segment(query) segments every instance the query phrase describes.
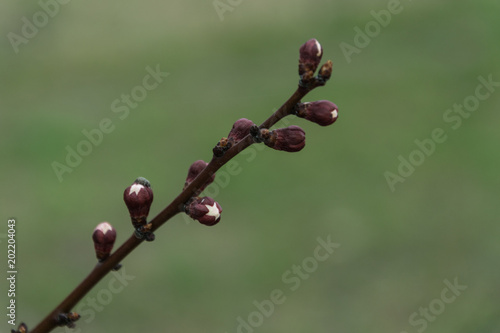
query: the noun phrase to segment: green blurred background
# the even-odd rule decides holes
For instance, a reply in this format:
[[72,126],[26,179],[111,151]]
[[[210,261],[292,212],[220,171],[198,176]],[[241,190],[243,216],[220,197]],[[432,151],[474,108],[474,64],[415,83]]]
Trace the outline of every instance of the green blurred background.
[[[17,319],[33,327],[95,266],[91,230],[101,221],[110,221],[118,231],[117,246],[131,234],[131,226],[122,197],[123,190],[139,175],[151,180],[155,196],[150,216],[154,216],[181,191],[189,164],[198,159],[210,160],[211,150],[220,137],[226,136],[234,121],[245,116],[259,124],[293,92],[296,86],[298,49],[308,38],[318,38],[324,49],[324,60],[334,60],[332,81],[308,95],[306,100],[329,99],[339,105],[339,121],[326,129],[300,119],[286,119],[307,132],[307,148],[293,155],[259,147],[236,158],[238,175],[222,177],[209,190],[224,209],[221,222],[211,229],[178,215],[156,233],[157,241],[142,245],[122,263],[129,280],[121,292],[109,293],[114,276],[107,276],[80,305],[83,317],[77,324],[77,332],[395,332],[500,332],[499,153],[500,90],[494,92],[455,130],[443,118],[445,111],[475,93],[479,75],[500,82],[499,1],[401,1],[401,11],[348,61],[341,49],[341,42],[355,46],[355,27],[362,29],[375,18],[369,12],[387,9],[388,1],[220,1],[231,8],[219,16],[212,1],[87,1],[59,3],[58,12],[15,52],[8,38],[10,32],[21,36],[25,20],[42,19],[40,2],[1,1],[0,96],[1,164],[2,270],[6,271],[6,219],[17,218]],[[51,165],[54,161],[65,163],[67,145],[74,149],[85,138],[81,130],[94,130],[105,117],[111,120],[114,128],[60,183]],[[417,148],[414,141],[428,139],[435,128],[442,128],[448,138],[392,192],[383,173],[397,173],[400,155],[407,159]],[[112,110],[111,103],[141,84],[148,66],[170,74],[122,120]],[[318,237],[341,245],[326,261],[320,262],[294,292],[281,276],[314,254]],[[257,315],[254,303],[269,299],[272,290],[279,288],[287,299],[268,316]],[[449,280],[468,287],[442,309],[441,294]],[[438,315],[425,320],[418,311],[431,305]],[[248,322],[250,316],[256,327],[239,328],[238,316]],[[7,303],[5,279],[1,279],[3,309]],[[1,332],[11,331],[3,313]],[[420,324],[408,321],[415,311]],[[94,311],[90,299],[98,299]]]

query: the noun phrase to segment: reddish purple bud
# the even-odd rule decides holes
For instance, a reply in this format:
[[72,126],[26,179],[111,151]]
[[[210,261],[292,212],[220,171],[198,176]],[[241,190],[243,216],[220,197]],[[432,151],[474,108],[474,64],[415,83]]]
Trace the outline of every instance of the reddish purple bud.
[[232,128],[229,134],[228,135],[228,139],[233,140],[235,144],[236,143],[237,143],[250,133],[250,129],[254,124],[252,121],[245,118],[241,118],[234,123]]
[[116,239],[116,230],[107,222],[102,222],[95,228],[92,237],[94,244],[96,255],[100,262],[109,257],[109,255],[113,247],[114,243]]
[[188,184],[192,182],[198,175],[208,164],[208,163],[202,160],[197,160],[190,166],[186,180],[186,184]]
[[305,144],[305,132],[298,126],[293,125],[286,128],[277,129],[269,132],[267,135],[266,130],[262,130],[262,135],[264,139],[264,143],[268,146],[274,149],[279,150],[290,152],[297,152],[304,148]]
[[123,197],[126,205],[129,211],[132,222],[135,228],[141,227],[141,226],[146,224],[146,219],[149,213],[150,207],[152,203],[153,199],[153,194],[150,183],[148,180],[142,177],[140,177],[135,180],[133,184],[125,189]]
[[313,74],[316,70],[321,60],[323,53],[322,47],[319,42],[315,39],[310,39],[300,47],[299,52],[300,56],[299,57],[299,74],[302,75],[309,72],[309,75]]
[[[196,161],[190,166],[184,187],[184,189],[203,171],[208,164],[208,163],[202,160],[197,160],[199,161]],[[199,188],[195,195],[197,195],[202,192],[205,188],[213,182],[215,178],[215,174],[213,174],[209,179],[203,186]]]
[[216,224],[220,221],[222,210],[221,206],[210,197],[204,197],[202,198],[197,198],[190,203],[186,208],[186,213],[192,218],[207,226],[212,226]]
[[300,117],[316,123],[322,126],[332,125],[338,118],[338,110],[337,106],[333,103],[327,100],[320,100],[320,101],[301,103],[297,105],[296,115]]

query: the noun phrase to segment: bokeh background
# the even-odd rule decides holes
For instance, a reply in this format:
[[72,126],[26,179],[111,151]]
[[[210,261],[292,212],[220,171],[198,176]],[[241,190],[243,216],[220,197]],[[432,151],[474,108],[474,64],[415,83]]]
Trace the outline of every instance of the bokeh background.
[[[208,191],[224,208],[221,222],[211,229],[178,215],[157,232],[157,241],[142,245],[123,262],[128,281],[121,292],[110,293],[110,283],[118,288],[113,276],[106,277],[80,305],[83,317],[77,324],[77,332],[395,332],[500,332],[499,153],[500,87],[455,129],[442,118],[447,110],[475,93],[479,75],[500,82],[499,1],[400,1],[400,11],[348,60],[340,46],[342,42],[355,46],[356,26],[363,30],[374,18],[370,11],[386,10],[390,1],[219,1],[227,6],[220,17],[212,1],[71,1],[58,4],[57,12],[44,23],[40,2],[1,1],[1,69],[0,110],[2,271],[6,271],[7,218],[17,218],[17,319],[33,327],[96,265],[90,233],[99,222],[109,221],[118,229],[118,245],[132,233],[128,213],[122,199],[123,190],[139,175],[152,181],[155,197],[150,216],[159,213],[181,190],[189,164],[198,159],[210,160],[212,146],[227,133],[236,119],[246,117],[259,124],[293,92],[296,86],[298,49],[306,40],[315,37],[324,45],[324,60],[334,60],[333,80],[309,94],[305,100],[330,99],[340,107],[339,121],[325,129],[301,119],[288,118],[289,123],[301,125],[308,135],[305,150],[292,154],[258,148],[236,157],[238,175],[222,177]],[[67,145],[74,149],[85,137],[81,131],[96,129],[104,118],[115,126],[80,164],[58,179],[51,163],[65,163]],[[434,128],[442,128],[447,138],[402,182],[390,189],[384,173],[398,173],[399,155],[406,159],[418,148],[414,141],[429,139]],[[123,118],[112,110],[112,103],[142,84],[148,66],[170,74]],[[314,254],[318,237],[341,245],[331,255],[316,266],[295,291],[282,275],[299,277],[289,270]],[[274,289],[282,290],[286,300],[260,321],[254,301],[268,300]],[[33,15],[43,25],[15,51],[8,33],[20,35],[27,20],[33,23]],[[455,280],[466,288],[448,305],[441,301],[442,291]],[[248,322],[249,316],[255,327],[239,327],[239,317]],[[2,278],[2,309],[7,305],[5,282]],[[11,330],[2,314],[1,332]],[[427,320],[419,311],[432,306]]]

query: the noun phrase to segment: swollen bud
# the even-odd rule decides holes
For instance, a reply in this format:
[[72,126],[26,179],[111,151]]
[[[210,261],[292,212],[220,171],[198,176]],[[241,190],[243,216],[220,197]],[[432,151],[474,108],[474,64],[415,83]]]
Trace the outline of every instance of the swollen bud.
[[254,124],[252,121],[245,118],[241,118],[234,123],[232,128],[229,134],[228,135],[228,139],[234,141],[235,145],[237,143],[250,133],[250,129]]
[[[208,163],[202,160],[198,160],[193,163],[190,167],[188,171],[188,174],[185,182],[184,189],[203,171],[208,164]],[[202,192],[205,188],[213,182],[215,178],[215,174],[213,174],[205,184],[198,189],[195,193],[195,195],[197,195]]]
[[186,208],[186,213],[192,218],[207,226],[212,226],[218,223],[220,220],[222,210],[221,206],[210,197],[205,197],[201,198],[195,198]]
[[97,259],[101,262],[108,258],[113,247],[114,243],[116,239],[116,230],[107,222],[103,222],[98,224],[94,231],[92,235],[93,240]]
[[308,78],[312,76],[316,70],[321,60],[323,53],[322,47],[319,42],[315,39],[310,39],[300,47],[299,52],[299,75],[303,76],[305,73]]
[[320,100],[320,101],[301,103],[297,104],[297,109],[296,107],[295,114],[299,117],[304,118],[308,120],[316,123],[322,126],[332,125],[338,118],[338,110],[337,106],[333,103],[327,100]]
[[261,130],[261,135],[265,144],[270,147],[276,150],[280,150],[290,152],[297,152],[304,148],[305,144],[305,132],[298,126],[293,125],[291,126],[270,131],[266,129]]
[[148,180],[142,177],[140,177],[135,180],[133,184],[125,189],[123,197],[126,205],[129,211],[133,226],[137,229],[146,224],[146,219],[149,213],[150,207],[152,203],[153,199],[153,194],[150,183]]

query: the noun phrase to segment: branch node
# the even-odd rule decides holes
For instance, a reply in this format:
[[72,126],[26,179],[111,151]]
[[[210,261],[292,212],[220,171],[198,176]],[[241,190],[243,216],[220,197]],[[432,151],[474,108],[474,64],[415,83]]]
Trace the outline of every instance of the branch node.
[[12,333],[28,333],[28,329],[26,324],[25,323],[21,323],[18,328],[17,330],[12,329],[11,332]]
[[60,313],[58,316],[57,321],[57,325],[60,326],[66,326],[70,328],[74,328],[75,326],[74,322],[76,322],[79,318],[80,320],[80,316],[78,313],[74,312],[69,312],[71,313]]
[[228,138],[224,137],[222,138],[221,138],[217,144],[213,149],[213,153],[215,157],[222,157],[226,151],[230,149],[231,148],[233,144],[233,140],[228,140]]
[[142,240],[143,239],[149,242],[153,241],[155,240],[155,236],[153,232],[151,231],[153,226],[152,223],[148,223],[135,229],[135,234],[134,232],[135,237]]
[[255,143],[261,143],[264,141],[261,134],[261,130],[257,125],[253,125],[250,129],[250,135],[252,136]]
[[117,271],[121,269],[122,268],[122,264],[117,264],[116,266],[112,268],[112,271]]

